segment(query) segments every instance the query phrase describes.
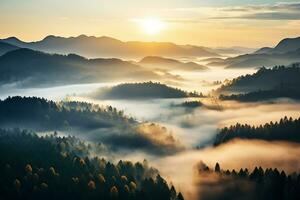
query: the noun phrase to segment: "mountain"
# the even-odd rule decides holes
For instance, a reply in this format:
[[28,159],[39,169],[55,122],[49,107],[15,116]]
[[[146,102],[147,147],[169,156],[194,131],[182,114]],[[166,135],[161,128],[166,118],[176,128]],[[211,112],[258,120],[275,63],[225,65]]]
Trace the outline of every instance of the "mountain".
[[1,56],[10,51],[12,51],[18,49],[19,47],[3,42],[0,42],[0,56]]
[[139,66],[119,59],[89,59],[73,54],[66,55],[50,54],[40,52],[29,49],[19,49],[9,52],[4,55],[0,56],[0,84],[15,83],[20,83],[22,87],[29,86],[60,85],[70,83],[76,84],[80,83],[103,82],[118,80],[118,81],[123,80],[143,80],[148,79],[150,80],[160,78],[157,74],[146,70]]
[[232,54],[235,55],[246,54],[254,52],[257,49],[252,48],[236,46],[232,46],[234,47],[223,47],[213,48],[213,52],[215,52],[222,55],[228,55]]
[[202,71],[203,70],[207,70],[208,68],[202,65],[200,65],[194,62],[183,62],[173,59],[155,56],[147,56],[138,62],[138,64],[145,67],[149,67],[153,69],[175,70],[198,70]]
[[254,53],[254,54],[269,53],[267,54],[282,53],[286,53],[298,50],[300,49],[300,37],[296,37],[298,38],[286,38],[280,41],[274,48],[266,47],[262,48],[255,52]]
[[92,95],[97,98],[100,99],[143,99],[164,98],[179,98],[192,97],[199,96],[199,94],[193,93],[189,93],[179,89],[167,86],[167,85],[159,83],[148,82],[145,82],[141,83],[128,83],[122,84],[109,88],[103,89],[103,88],[97,91],[93,94]]
[[254,54],[266,54],[271,51],[272,51],[272,48],[268,47],[264,47],[254,52]]
[[[235,93],[254,92],[262,90],[266,91],[271,90],[282,91],[280,90],[299,91],[300,85],[300,67],[295,65],[292,67],[286,67],[282,66],[278,67],[274,67],[271,69],[261,68],[255,73],[250,75],[250,74],[244,76],[240,76],[230,81],[224,85],[217,89],[217,93],[222,94]],[[264,97],[265,96],[270,94],[263,93]],[[279,93],[283,94],[286,92],[281,92]],[[260,92],[259,95],[263,95]],[[278,96],[278,93],[275,94]]]
[[263,66],[287,65],[300,61],[300,49],[298,49],[298,50],[286,53],[282,53],[266,54],[268,53],[260,54],[249,54],[241,55],[236,57],[228,58],[222,61],[212,62],[207,65],[212,66],[222,66],[226,68],[257,68]]
[[173,57],[193,56],[200,57],[215,57],[219,55],[217,53],[211,52],[202,47],[195,46],[189,45],[177,45],[173,43],[161,42],[141,42],[135,41],[125,42],[112,38],[104,36],[100,37],[81,35],[77,37],[67,37],[69,38],[54,36],[51,35],[44,38],[43,40],[35,42],[24,42],[14,37],[4,39],[1,41],[24,48],[30,48],[36,50],[52,53],[66,54],[73,53],[85,56],[86,57],[109,57],[132,58],[139,58],[151,55]]
[[222,60],[217,60],[213,61],[208,64],[210,66],[222,66],[226,68],[257,68],[263,66],[287,65],[300,61],[300,37],[296,38],[289,38],[281,40],[274,48],[266,47],[262,48],[258,50],[253,53],[250,53],[229,58]]

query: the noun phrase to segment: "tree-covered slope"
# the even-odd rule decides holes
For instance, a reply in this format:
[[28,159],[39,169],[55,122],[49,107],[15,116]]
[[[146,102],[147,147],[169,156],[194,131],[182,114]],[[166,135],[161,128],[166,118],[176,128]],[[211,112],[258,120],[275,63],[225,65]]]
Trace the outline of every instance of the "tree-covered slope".
[[81,102],[62,102],[58,103],[41,98],[35,97],[21,97],[17,96],[15,97],[9,97],[4,100],[0,100],[0,125],[4,127],[9,127],[30,128],[34,130],[46,131],[51,130],[64,130],[73,129],[88,130],[100,128],[106,128],[120,126],[127,126],[136,122],[131,118],[124,116],[122,111],[118,111],[114,108],[110,107],[102,107],[92,104]]
[[176,98],[193,97],[198,96],[201,94],[193,93],[189,93],[180,89],[170,87],[164,84],[152,82],[144,82],[142,83],[127,83],[118,85],[110,88],[102,89],[99,90],[94,93],[93,96],[100,99],[137,99],[158,98]]
[[257,126],[253,126],[246,124],[241,124],[237,123],[236,125],[228,127],[222,128],[217,135],[214,142],[215,145],[219,145],[227,142],[234,139],[257,139],[271,141],[277,141],[275,140],[295,142],[300,143],[300,118],[296,119],[289,118],[285,117],[278,122],[273,122],[267,123],[263,125]]
[[[164,179],[159,175],[157,170],[149,167],[146,161],[142,162],[134,163],[127,161],[120,161],[116,164],[109,162],[104,159],[97,157],[88,157],[88,150],[84,157],[78,155],[73,149],[82,148],[83,142],[78,141],[74,138],[57,137],[53,136],[41,137],[29,132],[17,130],[0,130],[0,190],[0,199],[18,199],[22,200],[31,199],[59,200],[66,199],[74,199],[78,200],[85,199],[106,199],[123,200],[127,199],[140,200],[183,200],[182,194],[176,192],[175,187],[170,187]],[[83,146],[88,149],[88,146]]]
[[228,170],[229,169],[222,169],[219,163],[216,163],[214,170],[209,167],[201,161],[196,167],[196,172],[195,176],[198,181],[197,186],[199,190],[199,199],[206,200],[221,200],[225,199],[236,200],[240,199],[247,200],[270,200],[268,199],[277,200],[296,200],[300,198],[300,174],[296,172],[289,174],[276,168],[268,168],[264,169],[261,167],[255,166],[251,169],[244,168]]
[[295,90],[299,91],[300,81],[299,76],[300,78],[300,68],[298,65],[294,65],[291,67],[280,66],[278,67],[274,67],[270,69],[263,68],[259,69],[256,73],[240,76],[236,78],[221,86],[217,91],[219,93],[224,93],[222,94],[230,93],[253,92],[260,90],[286,89],[287,90]]
[[128,151],[137,150],[143,151],[152,154],[173,154],[184,149],[184,146],[164,127],[157,124],[138,122],[132,118],[124,115],[122,111],[119,111],[110,106],[102,107],[98,105],[82,102],[65,102],[67,101],[57,102],[49,101],[45,99],[34,97],[20,97],[10,97],[4,100],[0,101],[0,128],[24,128],[40,132],[59,131],[65,134],[78,136],[90,141],[101,143],[108,150],[112,152],[122,151],[123,153]]

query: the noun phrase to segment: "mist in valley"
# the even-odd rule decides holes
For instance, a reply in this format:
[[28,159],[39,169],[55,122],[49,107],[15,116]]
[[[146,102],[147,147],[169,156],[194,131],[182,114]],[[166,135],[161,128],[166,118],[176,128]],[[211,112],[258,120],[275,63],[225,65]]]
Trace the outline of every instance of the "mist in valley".
[[[201,161],[212,167],[218,162],[225,169],[235,169],[246,168],[250,170],[257,166],[265,168],[277,168],[290,173],[299,170],[300,145],[296,143],[284,142],[271,142],[255,140],[235,140],[217,147],[212,146],[217,133],[220,128],[238,123],[247,123],[253,125],[258,125],[277,120],[284,116],[299,118],[300,103],[289,99],[279,99],[267,102],[253,103],[244,103],[233,101],[222,101],[212,96],[202,97],[172,98],[162,99],[133,99],[129,100],[107,99],[96,99],[91,95],[94,91],[111,87],[120,83],[109,83],[82,84],[43,88],[30,88],[22,89],[12,86],[5,86],[1,88],[1,99],[11,96],[35,96],[57,101],[80,101],[96,104],[102,106],[112,106],[141,123],[146,123],[137,130],[142,131],[143,137],[128,137],[119,135],[118,130],[110,129],[102,129],[88,130],[83,134],[78,131],[73,130],[57,132],[61,136],[74,135],[93,144],[101,141],[102,147],[93,146],[92,156],[98,155],[114,162],[121,160],[137,161],[147,159],[149,163],[160,171],[162,175],[189,199],[195,200],[204,195],[199,188],[205,188],[205,182],[199,187],[198,178],[195,174],[195,167]],[[212,82],[226,79],[247,73],[254,70],[229,70],[215,69],[209,72],[189,73],[178,73],[183,77],[184,81],[176,83],[175,87],[191,91],[197,90],[209,95],[208,91],[218,87]],[[187,108],[179,105],[187,101],[201,101],[204,105],[194,108]],[[151,123],[155,123],[162,127],[155,128],[151,128]],[[40,132],[41,136],[48,132]],[[150,140],[143,140],[144,136]]]

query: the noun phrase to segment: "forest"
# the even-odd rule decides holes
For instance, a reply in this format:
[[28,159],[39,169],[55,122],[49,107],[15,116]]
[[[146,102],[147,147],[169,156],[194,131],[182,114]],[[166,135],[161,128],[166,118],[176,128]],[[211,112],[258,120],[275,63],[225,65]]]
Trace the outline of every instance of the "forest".
[[[276,168],[268,168],[264,169],[256,166],[252,171],[246,168],[241,168],[238,170],[233,169],[231,170],[222,169],[219,163],[216,164],[214,169],[209,168],[204,162],[199,162],[196,169],[196,174],[199,178],[198,188],[203,187],[200,195],[200,199],[208,200],[223,199],[243,199],[248,200],[252,199],[263,200],[267,199],[278,200],[296,200],[300,198],[300,173],[295,173],[288,174],[284,171],[281,171]],[[209,182],[211,183],[208,187],[204,184]]]
[[58,103],[41,98],[35,97],[25,97],[15,96],[13,97],[9,97],[3,100],[0,100],[0,125],[3,127],[10,127],[29,128],[39,131],[56,130],[67,130],[72,129],[89,130],[99,128],[103,128],[121,126],[125,127],[130,125],[136,123],[134,119],[129,117],[124,116],[123,112],[116,109],[110,106],[105,107],[101,107],[97,105],[83,102],[68,101],[62,101]]
[[89,145],[73,137],[59,137],[54,134],[49,136],[39,137],[35,133],[24,130],[15,129],[7,130],[0,129],[0,154],[1,158],[0,163],[1,172],[0,187],[0,199],[12,199],[118,199],[123,200],[127,199],[154,200],[158,199],[167,200],[183,200],[182,194],[176,192],[174,186],[168,184],[159,174],[159,171],[149,166],[146,160],[142,162],[133,163],[129,161],[120,161],[114,164],[100,157],[89,157]]
[[267,90],[263,91],[262,90],[254,92],[245,93],[241,94],[237,94],[225,95],[221,94],[219,97],[220,100],[234,100],[242,102],[254,102],[261,101],[270,100],[278,98],[287,98],[299,100],[300,98],[300,92],[298,87],[293,89],[287,88],[289,87],[285,88],[283,85],[279,87],[281,88],[271,90]]
[[253,200],[300,200],[300,1],[262,0],[227,1],[189,0],[116,1],[96,0],[85,1],[37,0],[0,0],[0,200]]
[[225,127],[220,130],[216,136],[214,141],[214,145],[219,145],[227,142],[234,139],[258,139],[270,141],[280,140],[285,141],[295,142],[300,143],[300,118],[296,119],[285,117],[276,122],[270,122],[263,125],[257,126],[252,126],[247,124],[243,124],[237,123],[235,126]]
[[159,82],[155,82],[149,81],[151,82],[131,83],[126,83],[114,86],[110,88],[105,89],[101,89],[93,94],[91,95],[95,97],[95,98],[102,99],[139,99],[160,98],[174,98],[197,97],[201,97],[204,95],[203,94],[195,92],[187,92],[180,89],[171,87],[166,85]]
[[[300,69],[299,64],[294,64],[290,66],[277,66],[270,68],[262,67],[253,74],[249,74],[240,76],[232,80],[227,82],[217,89],[217,92],[221,94],[232,93],[238,93],[262,91],[275,90],[288,90],[297,91],[296,96],[299,92],[299,88],[300,82],[298,77],[300,76]],[[284,91],[283,94],[287,94]],[[288,95],[293,95],[292,93]],[[260,93],[256,94],[259,95]]]

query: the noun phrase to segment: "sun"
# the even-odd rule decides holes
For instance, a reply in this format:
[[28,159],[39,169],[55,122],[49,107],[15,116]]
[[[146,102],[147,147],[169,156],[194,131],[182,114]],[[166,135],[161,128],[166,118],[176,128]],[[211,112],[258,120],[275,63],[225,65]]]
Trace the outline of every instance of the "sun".
[[155,35],[159,33],[165,26],[165,25],[160,19],[156,18],[147,18],[142,20],[141,21],[141,26],[144,32],[149,35]]

